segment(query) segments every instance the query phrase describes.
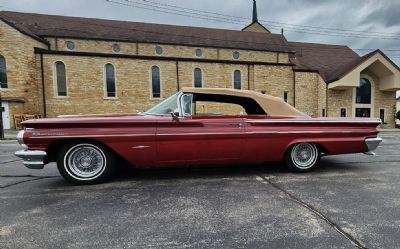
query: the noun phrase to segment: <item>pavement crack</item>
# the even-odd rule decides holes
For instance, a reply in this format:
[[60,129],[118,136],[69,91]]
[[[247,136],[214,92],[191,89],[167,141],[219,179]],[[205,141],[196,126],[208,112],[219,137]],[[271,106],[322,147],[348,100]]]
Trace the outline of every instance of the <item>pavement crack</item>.
[[19,161],[22,161],[22,159],[16,159],[12,160],[0,162],[0,164],[5,164]]
[[0,189],[8,188],[9,187],[24,183],[29,182],[36,181],[38,180],[51,178],[58,177],[56,176],[45,176],[43,177],[36,177],[33,179],[29,179],[17,182],[3,186],[0,186]]
[[361,242],[345,231],[341,227],[320,211],[315,207],[310,204],[309,204],[302,200],[298,197],[292,194],[277,184],[273,182],[269,179],[261,175],[258,175],[261,179],[269,184],[273,187],[281,192],[282,192],[287,196],[293,201],[307,209],[312,212],[324,221],[341,235],[351,242],[356,248],[364,249],[368,249],[368,248],[364,246]]

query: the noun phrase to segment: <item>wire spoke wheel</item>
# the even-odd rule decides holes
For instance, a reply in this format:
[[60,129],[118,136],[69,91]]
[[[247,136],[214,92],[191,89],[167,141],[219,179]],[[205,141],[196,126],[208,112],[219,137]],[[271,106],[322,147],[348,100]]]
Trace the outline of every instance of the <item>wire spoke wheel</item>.
[[102,151],[98,148],[92,145],[77,145],[69,150],[66,155],[65,160],[66,160],[66,164],[69,168],[72,173],[77,176],[83,178],[88,178],[96,176],[100,172],[104,169],[106,160],[104,155]]
[[315,144],[311,143],[298,143],[291,147],[291,148],[288,152],[285,157],[287,164],[292,170],[299,172],[303,172],[308,171],[316,166],[320,158],[320,153],[318,149]]
[[80,184],[86,184],[102,182],[109,178],[115,167],[115,158],[109,149],[97,143],[72,143],[65,146],[61,151],[59,156],[57,165],[60,172],[65,179],[73,183]]

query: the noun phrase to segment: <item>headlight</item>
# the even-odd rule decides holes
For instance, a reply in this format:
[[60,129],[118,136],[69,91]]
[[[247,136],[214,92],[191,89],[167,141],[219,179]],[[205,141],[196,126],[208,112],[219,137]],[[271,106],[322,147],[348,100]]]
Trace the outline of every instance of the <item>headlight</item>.
[[17,140],[20,145],[24,145],[23,137],[25,132],[25,130],[21,130],[18,134],[17,136]]

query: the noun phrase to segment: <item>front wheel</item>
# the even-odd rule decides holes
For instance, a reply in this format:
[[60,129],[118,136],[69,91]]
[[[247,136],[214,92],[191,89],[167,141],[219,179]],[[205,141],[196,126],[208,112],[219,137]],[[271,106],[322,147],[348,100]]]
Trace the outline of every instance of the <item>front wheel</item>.
[[285,155],[285,159],[286,165],[290,170],[297,172],[307,172],[313,170],[318,164],[320,160],[321,156],[321,152],[315,144],[311,143],[299,143],[290,147],[287,151]]
[[110,178],[115,170],[116,161],[113,153],[108,148],[103,145],[92,142],[88,142],[84,143],[70,143],[65,146],[59,151],[57,161],[57,166],[60,173],[66,180],[74,184],[92,184],[104,182]]

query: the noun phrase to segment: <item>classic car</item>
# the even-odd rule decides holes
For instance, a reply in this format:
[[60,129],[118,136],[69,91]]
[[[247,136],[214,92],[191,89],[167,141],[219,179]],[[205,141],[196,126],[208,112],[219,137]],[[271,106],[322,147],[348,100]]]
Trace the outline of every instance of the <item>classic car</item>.
[[372,154],[382,140],[378,135],[377,126],[382,122],[378,119],[366,118],[313,118],[299,111],[279,98],[252,91],[217,88],[185,88],[143,113],[129,114],[66,116],[25,121],[22,125],[26,128],[18,134],[18,142],[25,147],[14,154],[23,159],[25,166],[32,169],[42,169],[46,163],[56,162],[59,171],[65,179],[75,184],[87,184],[104,182],[109,179],[117,169],[117,164],[122,160],[137,168],[146,168],[159,167],[256,163],[264,163],[274,161],[284,161],[289,169],[296,172],[307,172],[318,166],[321,156],[351,153],[363,153]]

